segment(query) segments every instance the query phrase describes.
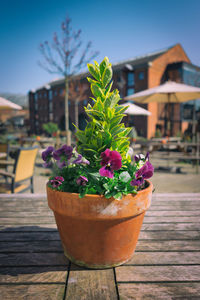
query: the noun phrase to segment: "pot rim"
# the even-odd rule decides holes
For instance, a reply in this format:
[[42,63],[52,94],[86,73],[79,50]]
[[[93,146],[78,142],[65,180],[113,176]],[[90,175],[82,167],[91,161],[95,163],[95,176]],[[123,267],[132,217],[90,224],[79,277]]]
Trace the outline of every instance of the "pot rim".
[[[133,196],[140,195],[146,191],[153,191],[153,185],[151,181],[147,180],[144,181],[148,183],[148,186],[143,189],[139,191],[135,194],[136,193],[130,193],[126,195],[122,195],[126,197],[130,196]],[[52,189],[48,184],[49,184],[49,180],[46,185],[47,189],[49,189],[53,192],[57,192],[70,195],[79,195],[79,193],[65,192]],[[92,198],[96,198],[97,196],[100,197],[105,198],[105,196],[104,195],[96,194],[86,194],[83,198],[86,196]],[[113,198],[115,197],[111,197],[109,198],[108,199],[108,200]]]

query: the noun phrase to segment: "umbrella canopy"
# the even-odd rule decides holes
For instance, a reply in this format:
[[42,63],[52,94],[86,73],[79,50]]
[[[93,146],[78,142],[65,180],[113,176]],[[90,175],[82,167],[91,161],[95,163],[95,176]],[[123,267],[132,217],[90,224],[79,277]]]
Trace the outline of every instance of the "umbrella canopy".
[[126,106],[129,105],[129,106],[125,112],[126,114],[131,115],[146,115],[148,116],[152,114],[147,110],[141,107],[131,103],[125,103],[123,104],[122,105],[122,106]]
[[159,86],[142,91],[126,97],[123,99],[128,100],[133,100],[137,102],[144,103],[156,102],[161,103],[177,103],[184,102],[195,99],[200,98],[200,88],[171,81],[169,81]]
[[6,109],[15,110],[21,110],[22,108],[22,107],[8,100],[1,97],[0,98],[0,110],[8,110]]

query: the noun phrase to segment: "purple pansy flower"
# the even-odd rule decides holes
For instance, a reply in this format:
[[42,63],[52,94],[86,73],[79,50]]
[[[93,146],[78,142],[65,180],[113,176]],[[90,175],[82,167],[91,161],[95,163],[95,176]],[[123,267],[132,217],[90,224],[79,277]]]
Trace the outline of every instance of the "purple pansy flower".
[[66,166],[66,162],[65,161],[57,160],[56,165],[57,163],[57,166],[61,169]]
[[84,158],[83,158],[81,154],[78,154],[78,157],[73,161],[71,162],[74,164],[90,164],[90,162]]
[[63,145],[62,147],[58,149],[53,152],[53,156],[55,160],[60,160],[62,156],[64,156],[68,159],[67,160],[71,159],[72,155],[73,148],[71,146]]
[[45,162],[50,158],[52,157],[52,153],[54,150],[55,149],[51,146],[49,146],[46,150],[42,152],[42,158]]
[[54,148],[51,146],[49,146],[46,150],[42,152],[42,159],[46,162],[42,165],[45,167],[50,167],[52,164],[51,160],[53,151],[54,151]]
[[101,159],[102,157],[101,165],[103,166],[99,171],[100,175],[106,177],[113,178],[114,174],[114,170],[118,170],[121,168],[122,164],[122,161],[121,163],[122,158],[119,152],[115,151],[111,151],[110,149],[106,149],[105,151],[101,153]]
[[79,176],[76,181],[77,185],[85,186],[87,184],[88,180],[85,176]]
[[56,176],[54,179],[50,180],[50,182],[53,187],[53,188],[57,188],[59,186],[63,183],[64,179],[62,176]]
[[133,186],[139,186],[143,184],[145,180],[146,179],[147,179],[153,176],[154,168],[150,162],[148,160],[136,173],[136,175],[135,173],[136,178],[132,180],[130,184]]

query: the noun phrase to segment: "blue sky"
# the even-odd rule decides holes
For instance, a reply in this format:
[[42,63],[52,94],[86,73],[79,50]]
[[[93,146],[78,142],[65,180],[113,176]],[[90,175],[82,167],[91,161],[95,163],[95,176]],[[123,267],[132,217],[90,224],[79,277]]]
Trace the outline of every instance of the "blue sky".
[[200,0],[169,0],[165,1],[159,0],[100,0],[102,1],[61,0],[0,0],[0,92],[26,93],[30,90],[38,87],[49,81],[58,77],[58,75],[51,75],[39,67],[37,62],[41,59],[41,55],[38,49],[39,44],[46,40],[50,41],[55,31],[59,32],[61,24],[67,13],[72,20],[73,30],[82,29],[82,39],[84,44],[91,39],[93,45],[93,50],[97,50],[101,52],[95,60],[100,61],[104,56],[108,56],[111,62],[115,62],[159,50],[173,45],[180,42],[192,63],[200,66],[200,41],[199,37],[200,21],[199,13],[200,11]]

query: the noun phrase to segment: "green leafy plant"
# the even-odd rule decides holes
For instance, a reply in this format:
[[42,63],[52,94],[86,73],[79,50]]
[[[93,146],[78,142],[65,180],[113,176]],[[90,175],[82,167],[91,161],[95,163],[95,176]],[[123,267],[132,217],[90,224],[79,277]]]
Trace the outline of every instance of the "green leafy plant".
[[123,160],[129,159],[128,155],[129,143],[128,135],[132,128],[125,128],[125,124],[121,122],[124,116],[124,112],[128,106],[126,107],[118,105],[120,98],[119,93],[116,89],[111,92],[112,84],[112,68],[107,57],[106,56],[99,66],[97,62],[93,65],[88,63],[88,69],[93,78],[88,78],[88,80],[91,84],[91,89],[93,96],[94,105],[92,107],[89,103],[85,109],[85,110],[90,119],[84,131],[78,129],[76,134],[78,141],[77,147],[79,152],[83,154],[86,158],[90,159],[93,164],[99,160],[100,154],[108,148],[111,150],[117,150],[121,155]]
[[77,146],[75,150],[70,146],[64,145],[57,150],[52,147],[48,147],[42,154],[43,159],[46,167],[53,166],[53,172],[48,183],[50,187],[59,191],[79,193],[80,197],[84,197],[87,194],[98,194],[103,195],[107,198],[113,197],[119,201],[123,196],[132,193],[137,193],[138,190],[145,188],[147,179],[153,175],[153,167],[149,161],[149,155],[136,155],[132,162],[129,153],[129,140],[128,135],[132,128],[126,128],[122,120],[125,115],[126,107],[119,105],[120,98],[118,90],[111,91],[112,85],[112,68],[106,56],[100,65],[96,62],[94,64],[88,64],[89,73],[93,76],[87,79],[91,83],[92,99],[95,105],[88,104],[85,110],[89,118],[85,130],[81,130],[77,128]]
[[48,122],[48,123],[43,124],[43,126],[42,126],[45,132],[49,134],[50,135],[51,135],[56,132],[58,131],[58,126],[57,124],[52,122]]

